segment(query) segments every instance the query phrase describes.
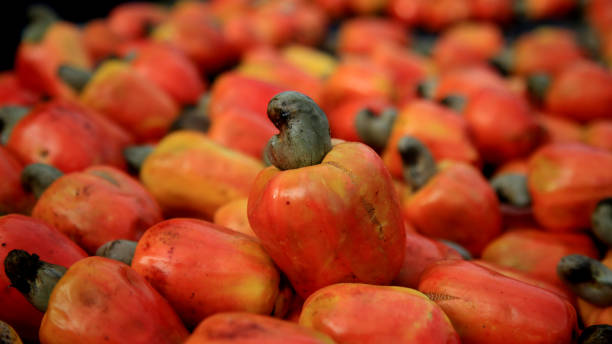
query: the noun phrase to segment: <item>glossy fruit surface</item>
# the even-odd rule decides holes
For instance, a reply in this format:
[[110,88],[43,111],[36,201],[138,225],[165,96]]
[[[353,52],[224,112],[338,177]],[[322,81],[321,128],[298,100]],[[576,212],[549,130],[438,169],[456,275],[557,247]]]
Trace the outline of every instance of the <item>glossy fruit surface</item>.
[[[3,262],[7,254],[14,249],[19,249],[36,252],[42,260],[67,267],[88,256],[85,252],[66,236],[54,228],[39,220],[21,215],[12,214],[0,217],[0,258]],[[16,329],[23,339],[34,340],[38,337],[38,332],[43,314],[28,302],[24,296],[16,289],[11,287],[3,266],[0,270],[0,302],[3,306],[0,310],[0,317]]]
[[218,312],[241,311],[264,314],[271,314],[279,291],[279,274],[271,259],[254,239],[226,228],[204,221],[192,219],[172,219],[158,224],[150,228],[139,242],[132,261],[132,267],[156,288],[169,302],[188,326],[193,327],[205,318]]
[[65,343],[85,340],[90,343],[180,343],[188,337],[188,332],[166,300],[161,296],[147,283],[145,279],[124,263],[101,257],[88,257],[73,265],[54,288],[40,330],[40,338],[42,343]]
[[273,166],[264,169],[256,179],[249,195],[248,214],[251,226],[264,247],[278,266],[287,276],[300,295],[307,296],[323,286],[343,281],[379,284],[389,283],[399,271],[404,254],[404,229],[395,192],[391,183],[391,179],[382,162],[373,150],[360,143],[339,143],[327,154],[321,164],[291,170],[281,171]]
[[[378,286],[354,283],[339,283],[320,289],[306,300],[299,320],[300,324],[317,330],[327,334],[340,343],[374,343],[382,341],[386,343],[407,343],[411,342],[426,343],[459,343],[458,336],[446,315],[436,304],[421,293],[413,289],[398,287]],[[360,314],[359,318],[353,315]]]

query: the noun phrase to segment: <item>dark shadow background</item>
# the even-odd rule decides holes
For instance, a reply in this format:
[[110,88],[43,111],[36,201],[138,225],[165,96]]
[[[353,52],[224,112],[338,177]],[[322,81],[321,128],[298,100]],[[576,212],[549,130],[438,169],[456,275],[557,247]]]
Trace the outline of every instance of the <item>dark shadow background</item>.
[[9,4],[0,4],[0,71],[12,69],[16,50],[21,38],[21,33],[28,22],[27,13],[27,8],[33,4],[45,4],[52,8],[63,19],[75,23],[83,23],[92,19],[106,17],[111,10],[120,3],[130,2],[131,1],[111,0],[77,1],[25,1],[19,0],[15,1],[3,0],[1,1]]

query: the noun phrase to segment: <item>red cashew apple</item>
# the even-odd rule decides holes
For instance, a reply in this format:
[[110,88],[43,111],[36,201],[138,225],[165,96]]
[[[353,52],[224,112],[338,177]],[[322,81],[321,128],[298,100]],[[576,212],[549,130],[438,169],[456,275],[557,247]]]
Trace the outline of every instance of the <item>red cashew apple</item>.
[[165,137],[145,160],[140,173],[140,179],[144,185],[160,204],[166,214],[183,216],[188,215],[207,219],[211,219],[218,208],[238,198],[247,197],[257,174],[263,169],[263,164],[252,157],[227,148],[213,141],[203,134],[192,131],[177,131]]
[[399,343],[448,344],[460,342],[456,332],[448,318],[441,308],[423,294],[413,289],[399,287],[381,286],[353,283],[339,283],[322,288],[313,294],[305,301],[299,321],[301,325],[326,333],[339,343]]
[[[19,249],[36,252],[42,259],[54,264],[67,267],[88,256],[85,252],[66,236],[54,228],[39,220],[20,215],[13,214],[0,217],[0,261],[4,262],[9,251]],[[5,272],[4,265],[0,268],[0,305],[0,318],[14,327],[24,340],[36,340],[43,315],[40,311],[30,304],[27,300],[17,289],[10,287],[11,283]]]
[[[60,176],[55,180],[46,180],[47,186],[36,203],[32,212],[33,217],[44,221],[53,226],[68,236],[92,255],[102,245],[110,240],[121,239],[138,240],[147,228],[162,220],[161,208],[140,183],[120,170],[107,166],[93,166],[81,172],[75,172]],[[36,184],[43,177],[44,169],[34,169],[35,165],[29,165],[21,176],[31,184]]]
[[91,343],[182,343],[189,334],[169,304],[145,279],[124,263],[102,257],[90,257],[82,259],[68,268],[42,261],[37,254],[30,254],[23,250],[12,250],[4,261],[6,272],[13,285],[34,305],[45,313],[39,332],[41,342],[50,344],[69,343],[84,341]]
[[[43,163],[50,164],[67,173],[81,170],[93,165],[106,164],[121,168],[125,166],[122,151],[133,139],[127,132],[101,115],[71,100],[56,99],[46,103],[41,103],[29,111],[24,109],[23,116],[10,127],[5,128],[7,138],[6,147],[13,152],[25,163]],[[6,123],[4,115],[0,114],[0,120]]]
[[273,262],[256,240],[235,231],[204,221],[192,219],[172,219],[160,223],[150,228],[140,240],[136,248],[131,266],[165,297],[189,327],[194,327],[205,318],[218,312],[241,311],[265,314],[272,314],[279,291],[280,276]]
[[505,233],[490,243],[482,253],[482,259],[488,262],[519,270],[530,276],[561,288],[565,287],[556,274],[556,266],[561,258],[570,254],[581,254],[594,258],[598,258],[598,252],[591,238],[584,234],[572,233],[553,233],[532,229],[517,229]]
[[254,344],[258,343],[273,344],[293,343],[300,344],[334,344],[335,342],[328,336],[320,332],[283,320],[277,319],[267,316],[248,313],[243,313],[234,312],[230,313],[220,313],[210,316],[200,323],[193,333],[184,344],[218,344],[229,343],[238,344]]
[[285,92],[273,97],[268,106],[268,116],[282,132],[270,140],[265,155],[273,165],[263,170],[257,177],[249,195],[248,214],[250,224],[263,246],[278,266],[287,276],[299,295],[306,297],[321,287],[338,282],[363,282],[377,284],[390,283],[401,267],[405,249],[405,232],[395,191],[389,174],[376,153],[365,145],[358,143],[341,143],[332,148],[328,123],[324,113],[310,98],[296,92]]
[[35,201],[32,195],[26,192],[21,184],[21,171],[23,167],[21,163],[6,149],[0,145],[0,180],[2,180],[2,188],[0,188],[0,215],[16,213],[28,214],[33,206]]
[[422,274],[418,289],[439,305],[448,316],[461,338],[462,343],[471,344],[488,343],[486,344],[506,343],[509,337],[514,342],[527,344],[534,343],[571,343],[577,329],[576,311],[570,303],[553,293],[535,286],[507,277],[481,266],[463,260],[449,260],[436,263]]
[[528,174],[529,188],[533,201],[533,212],[538,223],[547,230],[568,232],[582,230],[590,227],[590,217],[597,203],[602,199],[612,196],[612,153],[582,144],[550,144],[539,149],[532,155],[529,161]]
[[404,137],[399,141],[398,148],[404,161],[404,177],[408,185],[412,188],[412,193],[402,196],[402,208],[404,216],[420,233],[432,238],[449,240],[463,246],[474,256],[479,256],[486,245],[501,233],[502,220],[498,200],[492,188],[479,171],[472,166],[461,162],[444,161],[437,165],[431,154],[424,144],[412,137]]

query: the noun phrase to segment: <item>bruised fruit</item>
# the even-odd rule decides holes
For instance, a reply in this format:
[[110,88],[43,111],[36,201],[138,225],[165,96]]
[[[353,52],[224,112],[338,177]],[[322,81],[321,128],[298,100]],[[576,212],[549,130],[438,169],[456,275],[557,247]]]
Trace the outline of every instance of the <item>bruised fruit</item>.
[[138,240],[147,228],[162,220],[161,210],[156,202],[141,184],[123,172],[108,166],[93,166],[83,171],[67,174],[52,182],[39,198],[32,212],[33,217],[44,221],[54,226],[92,254],[102,245],[110,240],[121,239]]
[[145,279],[124,263],[101,257],[90,257],[83,259],[66,269],[40,260],[37,254],[31,255],[22,250],[12,250],[4,261],[5,268],[13,285],[17,286],[23,294],[30,294],[31,299],[42,299],[44,294],[50,293],[39,333],[41,342],[50,344],[86,341],[90,343],[182,343],[189,334],[176,314],[165,299],[150,286]]

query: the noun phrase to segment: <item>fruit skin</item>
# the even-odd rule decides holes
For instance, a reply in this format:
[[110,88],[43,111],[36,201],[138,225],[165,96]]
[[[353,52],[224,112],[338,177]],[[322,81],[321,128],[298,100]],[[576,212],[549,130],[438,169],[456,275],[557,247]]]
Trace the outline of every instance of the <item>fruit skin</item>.
[[139,242],[132,261],[132,267],[166,298],[186,324],[190,327],[194,327],[205,318],[215,313],[229,311],[241,311],[265,314],[271,314],[279,291],[279,273],[273,262],[257,241],[247,236],[229,229],[204,221],[192,219],[172,219],[160,223],[148,229]]
[[382,155],[384,163],[395,178],[402,178],[402,161],[397,147],[400,140],[405,136],[411,136],[420,140],[429,149],[436,160],[450,159],[476,165],[480,162],[479,154],[470,139],[467,128],[467,124],[465,120],[452,111],[438,104],[424,100],[415,100],[401,110],[394,124],[386,147]]
[[217,20],[212,14],[209,5],[192,1],[179,2],[174,6],[168,19],[159,25],[151,34],[151,40],[172,45],[185,54],[197,67],[201,74],[217,72],[222,68],[230,66],[237,61],[238,52],[218,25]]
[[13,128],[6,146],[22,161],[27,164],[39,162],[52,165],[65,173],[82,170],[96,164],[106,164],[121,168],[125,167],[122,150],[134,140],[127,132],[99,114],[72,100],[62,99],[56,99],[37,105]]
[[39,100],[40,96],[39,94],[25,87],[19,80],[15,72],[0,72],[0,107],[7,105],[17,105],[28,106],[33,105]]
[[551,18],[564,15],[573,9],[576,5],[576,0],[523,0],[524,13],[521,14],[527,18],[533,20]]
[[295,66],[306,73],[319,79],[324,79],[332,73],[338,64],[337,58],[328,53],[324,52],[313,47],[297,44],[289,44],[282,49],[280,53],[286,61]]
[[475,95],[469,102],[465,110],[464,117],[468,125],[476,146],[485,162],[501,163],[526,156],[539,144],[542,132],[535,118],[530,112],[529,105],[523,98],[508,91],[503,91],[492,89],[485,89]]
[[612,195],[612,176],[609,172],[612,168],[612,153],[582,144],[549,144],[536,151],[529,160],[528,180],[534,214],[537,221],[545,230],[560,232],[573,232],[583,230],[590,227],[590,217],[597,203],[601,200]]
[[166,300],[161,296],[147,283],[145,279],[128,266],[123,263],[106,258],[93,256],[83,259],[71,266],[54,288],[40,330],[41,342],[50,344],[61,343],[74,343],[84,341],[89,343],[181,343],[188,337],[188,332]]
[[418,14],[420,24],[430,31],[440,31],[446,27],[458,22],[465,21],[470,15],[471,6],[470,5],[470,0],[427,0],[423,1],[420,1],[420,6]]
[[165,137],[157,146],[153,152],[145,161],[140,173],[141,180],[144,185],[159,203],[166,214],[171,215],[189,215],[206,219],[211,219],[218,208],[233,200],[247,196],[257,175],[263,168],[263,164],[251,157],[224,147],[213,141],[201,133],[190,131],[177,131]]
[[361,98],[377,98],[392,101],[395,97],[395,88],[393,82],[393,76],[388,69],[365,57],[347,57],[338,64],[338,66],[325,82],[321,104],[321,107],[324,111],[329,112],[338,105],[350,99]]
[[270,137],[276,134],[277,130],[271,122],[242,104],[236,104],[231,106],[225,107],[223,111],[216,114],[207,132],[207,136],[212,140],[226,147],[250,156],[261,161],[264,149]]
[[377,65],[386,70],[392,81],[395,91],[395,102],[397,106],[401,108],[417,97],[417,88],[420,82],[425,79],[428,75],[433,74],[435,67],[431,60],[412,51],[405,46],[388,44],[377,44],[370,53],[369,58]]
[[440,70],[445,71],[468,66],[481,65],[494,56],[500,51],[503,45],[503,38],[502,33],[498,27],[492,24],[484,23],[473,23],[467,22],[455,26],[444,32],[437,41],[433,53],[433,58],[437,66]]
[[[0,258],[2,263],[9,252],[14,249],[22,249],[37,253],[42,260],[67,267],[88,256],[83,250],[62,233],[42,221],[21,215],[12,214],[0,217]],[[43,314],[31,305],[17,289],[9,287],[10,283],[3,267],[0,271],[0,305],[0,318],[13,326],[24,340],[36,340],[38,336],[38,331]]]
[[[405,28],[399,23],[391,20],[373,17],[363,17],[344,21],[339,30],[337,48],[338,53],[342,55],[351,54],[368,54],[372,52],[376,49],[378,45],[392,45],[405,46],[409,44],[409,37]],[[376,37],[376,39],[362,39],[365,37]]]
[[248,214],[250,224],[263,246],[282,271],[286,274],[299,295],[306,297],[321,287],[343,281],[383,284],[391,282],[400,269],[405,251],[405,231],[396,194],[389,174],[376,153],[368,147],[359,143],[339,143],[328,153],[320,164],[281,172],[274,165],[264,169],[257,177],[249,195]]
[[230,202],[219,208],[214,215],[213,222],[218,225],[231,229],[249,236],[257,240],[257,237],[250,226],[248,219],[247,208],[248,198],[244,197]]
[[585,127],[584,132],[584,142],[594,147],[598,147],[612,152],[612,120],[600,120],[591,122]]
[[564,233],[553,233],[532,229],[516,229],[505,233],[494,240],[486,247],[482,254],[482,259],[488,262],[519,270],[534,278],[547,282],[562,289],[566,289],[563,283],[557,276],[556,268],[560,259],[567,255],[574,254],[581,254],[597,259],[598,252],[592,240],[584,234]]
[[141,74],[124,62],[114,60],[103,63],[97,70],[95,74],[85,87],[80,97],[83,104],[101,113],[134,135],[138,142],[154,141],[160,139],[166,132],[168,128],[179,112],[177,105],[167,94]]
[[212,86],[210,94],[210,101],[208,109],[211,120],[214,122],[217,116],[221,116],[228,107],[248,110],[253,113],[268,121],[266,114],[267,105],[269,100],[277,94],[289,89],[274,83],[263,81],[234,72],[228,72],[222,74],[215,82]]
[[118,47],[122,45],[124,41],[120,35],[113,31],[110,27],[109,21],[104,19],[96,19],[88,22],[84,27],[82,33],[82,38],[83,44],[93,62],[98,63],[104,59],[116,53]]
[[23,41],[18,48],[15,60],[15,71],[20,81],[25,87],[46,95],[73,98],[75,97],[74,91],[61,81],[57,74],[57,70],[61,64],[66,64],[87,69],[92,68],[92,63],[84,46],[81,39],[81,33],[75,25],[65,22],[56,22],[48,28],[41,42]]
[[406,252],[403,265],[398,274],[393,281],[393,285],[411,288],[417,288],[421,273],[430,265],[438,261],[448,259],[463,259],[458,252],[439,241],[433,240],[425,236],[407,231],[406,234]]
[[460,342],[458,336],[448,318],[438,306],[417,290],[399,287],[381,286],[353,283],[339,283],[320,289],[309,297],[305,302],[299,321],[300,325],[312,328],[327,334],[339,343],[419,343],[428,344],[441,343],[448,344]]
[[117,6],[109,13],[108,20],[108,25],[112,31],[122,39],[130,41],[143,39],[149,34],[150,28],[161,23],[168,15],[166,11],[160,6],[153,4],[141,2],[122,4]]
[[583,131],[579,123],[575,121],[556,115],[543,113],[537,115],[537,119],[540,125],[545,131],[545,143],[565,143],[580,142],[582,141]]
[[33,196],[25,192],[21,184],[21,172],[23,165],[4,147],[0,145],[0,180],[2,180],[2,188],[0,188],[0,215],[12,213],[20,213],[25,214],[29,213],[35,202]]
[[549,27],[541,27],[519,37],[513,46],[512,55],[512,72],[518,75],[525,76],[537,73],[548,73],[552,75],[557,74],[575,62],[585,59],[584,54],[577,43],[572,31],[568,30]]
[[81,172],[76,172],[65,175],[58,179],[46,189],[37,202],[32,212],[32,217],[45,221],[65,234],[90,253],[94,254],[98,247],[109,241],[119,239],[138,240],[145,230],[162,219],[161,209],[149,193],[134,179],[121,171],[109,166],[93,166]]
[[509,278],[483,267],[470,262],[459,260],[448,260],[437,263],[424,272],[421,278],[418,289],[439,305],[449,317],[460,336],[462,343],[470,344],[489,343],[507,343],[507,337],[518,343],[570,343],[577,328],[576,312],[570,303],[549,291]]
[[484,89],[488,88],[492,88],[504,91],[510,90],[506,80],[494,71],[488,68],[480,66],[472,66],[453,70],[440,76],[439,81],[433,96],[434,100],[439,101],[450,95],[461,95],[469,102],[472,97]]
[[505,23],[512,17],[512,10],[513,0],[470,0],[471,8],[471,14],[473,18],[481,20]]
[[438,172],[417,192],[402,200],[402,208],[405,216],[416,228],[418,232],[432,238],[445,239],[455,242],[463,246],[474,256],[479,256],[487,244],[501,233],[501,217],[498,200],[493,190],[478,170],[471,166],[464,163],[448,161],[438,165]]
[[363,142],[357,131],[355,122],[358,112],[365,109],[371,110],[374,114],[378,114],[388,108],[392,107],[392,103],[380,98],[357,97],[348,99],[335,107],[327,114],[332,137],[354,142]]
[[220,313],[210,316],[200,323],[193,333],[184,344],[222,343],[245,344],[253,343],[272,344],[294,343],[297,344],[334,344],[333,340],[324,334],[295,324],[288,321],[277,319],[267,316],[248,313],[233,312]]
[[307,1],[297,0],[288,0],[284,1],[276,1],[263,3],[249,11],[243,11],[230,18],[226,21],[223,34],[242,54],[251,49],[263,46],[280,47],[292,42],[313,46],[318,44],[324,39],[328,23],[327,16],[321,8]]
[[151,42],[137,50],[135,59],[131,62],[134,69],[143,75],[173,98],[175,102],[180,105],[196,104],[206,88],[204,81],[200,76],[196,66],[179,50],[169,45]]
[[575,297],[573,293],[566,288],[562,288],[538,278],[534,278],[527,273],[517,269],[492,263],[480,259],[478,260],[473,260],[472,262],[510,278],[518,280],[525,283],[530,284],[549,291],[570,302],[575,306]]
[[570,65],[554,77],[552,82],[545,96],[545,107],[549,111],[581,122],[598,119],[608,119],[612,118],[612,113],[609,108],[612,108],[612,73],[604,68],[593,62],[587,61],[581,61]]
[[301,68],[293,64],[282,55],[281,52],[269,47],[259,47],[251,50],[243,54],[240,64],[236,67],[236,71],[240,74],[281,85],[282,87],[304,93],[317,102],[320,100],[323,88],[323,80],[315,76],[311,75]]

